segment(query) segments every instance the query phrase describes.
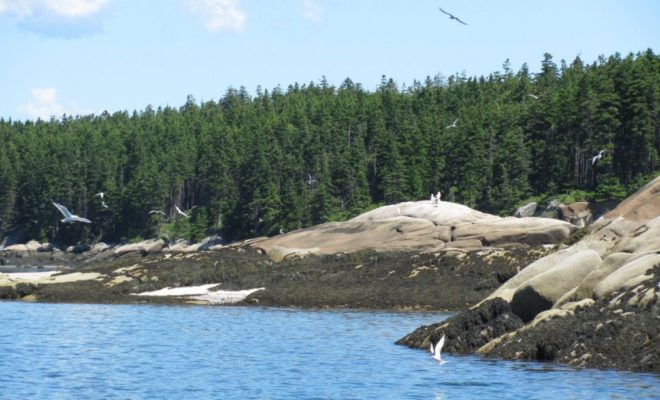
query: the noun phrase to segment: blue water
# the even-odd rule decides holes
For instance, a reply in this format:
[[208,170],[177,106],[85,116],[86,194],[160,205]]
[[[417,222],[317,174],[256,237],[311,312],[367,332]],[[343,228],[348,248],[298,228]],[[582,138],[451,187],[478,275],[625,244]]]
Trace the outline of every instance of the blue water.
[[426,352],[393,345],[394,341],[419,326],[447,318],[444,314],[346,311],[316,311],[239,307],[38,304],[0,301],[0,399],[368,399],[454,399],[465,398],[586,399],[655,398],[660,392],[659,375],[593,370],[576,370],[554,364],[481,360],[473,356],[445,356],[447,363],[438,366]]

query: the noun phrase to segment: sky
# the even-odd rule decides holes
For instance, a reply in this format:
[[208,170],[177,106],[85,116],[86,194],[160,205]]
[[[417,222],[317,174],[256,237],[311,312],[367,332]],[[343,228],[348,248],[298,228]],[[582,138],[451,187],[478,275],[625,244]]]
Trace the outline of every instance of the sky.
[[[526,62],[532,72],[538,71],[544,53],[550,53],[557,64],[563,59],[570,63],[577,55],[590,64],[601,55],[636,53],[651,48],[657,55],[660,47],[660,1],[652,0],[340,0],[0,0],[0,119],[23,120],[120,111],[143,110],[147,105],[181,107],[189,94],[198,102],[220,99],[229,88],[245,87],[253,95],[258,87],[265,89],[320,81],[324,76],[331,85],[340,85],[347,77],[371,91],[378,87],[383,74],[403,86],[432,77],[464,73],[470,77],[498,72],[507,58],[515,72]],[[439,6],[469,24],[464,26],[439,11]]]

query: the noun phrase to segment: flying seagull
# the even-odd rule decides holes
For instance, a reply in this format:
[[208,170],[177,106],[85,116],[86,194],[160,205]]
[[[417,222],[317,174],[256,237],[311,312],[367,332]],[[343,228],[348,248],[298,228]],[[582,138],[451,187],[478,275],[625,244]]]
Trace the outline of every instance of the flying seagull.
[[430,347],[430,351],[432,354],[432,358],[436,360],[439,363],[443,363],[443,361],[441,357],[441,350],[444,344],[445,340],[445,335],[443,335],[434,347],[433,343],[431,343]]
[[308,177],[307,184],[310,185],[316,184],[318,181],[310,174],[308,174]]
[[102,201],[101,205],[102,205],[103,208],[108,208],[108,205],[104,202],[106,201]]
[[65,218],[60,221],[63,223],[71,223],[76,222],[91,223],[91,221],[85,218],[80,217],[76,215],[71,214],[71,212],[65,207],[64,206],[53,201],[52,204],[63,214]]
[[539,98],[539,95],[529,94],[526,95],[530,97],[531,97],[536,100],[537,99]]
[[101,198],[103,201],[104,197],[104,192],[100,192],[94,195],[97,196]]
[[458,118],[456,119],[455,119],[453,123],[445,128],[445,129],[456,128],[456,125],[459,120],[459,118]]
[[185,217],[189,217],[186,213],[179,209],[178,206],[175,205],[175,210],[176,208],[177,213]]
[[452,19],[453,19],[465,25],[469,25],[468,24],[464,22],[450,13],[449,13],[445,11],[441,8],[439,6],[439,10],[443,13],[449,16],[451,20]]
[[150,214],[158,213],[164,215],[165,217],[166,213],[160,210],[150,210],[149,213]]
[[595,164],[596,161],[600,160],[603,157],[604,153],[608,150],[600,150],[598,154],[592,158],[592,165]]

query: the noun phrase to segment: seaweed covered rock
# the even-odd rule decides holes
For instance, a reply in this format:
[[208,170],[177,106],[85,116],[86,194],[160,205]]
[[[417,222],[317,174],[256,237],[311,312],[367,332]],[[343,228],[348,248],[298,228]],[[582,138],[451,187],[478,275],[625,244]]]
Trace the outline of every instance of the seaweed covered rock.
[[428,348],[431,342],[435,343],[443,334],[447,337],[444,348],[447,352],[460,353],[469,353],[473,352],[490,341],[508,332],[513,331],[523,326],[522,320],[512,312],[508,302],[498,298],[483,303],[477,307],[450,318],[440,323],[421,327],[398,341],[397,344],[404,345],[415,348]]

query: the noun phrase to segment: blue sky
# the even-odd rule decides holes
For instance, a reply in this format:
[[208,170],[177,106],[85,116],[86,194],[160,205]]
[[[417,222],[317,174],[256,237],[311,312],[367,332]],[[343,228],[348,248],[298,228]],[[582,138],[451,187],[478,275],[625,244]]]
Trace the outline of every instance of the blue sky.
[[[456,73],[479,75],[499,71],[507,57],[515,71],[526,61],[532,71],[538,71],[544,52],[551,53],[558,64],[562,58],[569,62],[579,55],[585,62],[594,62],[598,56],[652,50],[657,54],[660,48],[660,0],[565,0],[543,1],[521,0],[208,0],[0,0],[0,118],[20,120],[123,110],[142,110],[148,105],[181,107],[190,93],[197,101],[221,99],[227,88],[245,86],[252,94],[259,85],[264,89],[319,80],[324,75],[331,84],[340,84],[347,76],[371,90],[377,87],[383,74],[404,85],[439,74],[446,76]],[[438,10],[439,6],[469,23],[466,27],[450,19]]]

